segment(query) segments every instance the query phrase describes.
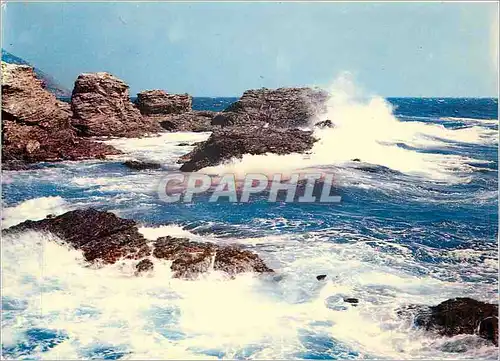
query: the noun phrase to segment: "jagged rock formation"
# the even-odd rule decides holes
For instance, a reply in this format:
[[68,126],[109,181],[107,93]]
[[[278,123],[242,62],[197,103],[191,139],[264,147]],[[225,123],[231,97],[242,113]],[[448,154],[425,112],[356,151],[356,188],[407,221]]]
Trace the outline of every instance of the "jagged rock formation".
[[311,149],[316,139],[312,137],[312,132],[295,129],[265,128],[261,127],[233,127],[214,132],[207,141],[197,145],[193,151],[182,157],[180,161],[185,163],[180,168],[181,171],[196,171],[209,166],[213,166],[232,158],[240,158],[245,154],[251,154],[255,155],[269,153],[282,154],[295,153],[293,152],[301,153]]
[[223,111],[214,116],[211,123],[214,128],[214,133],[207,141],[199,145],[190,153],[182,157],[179,162],[184,162],[181,171],[195,171],[208,166],[213,166],[235,157],[240,158],[245,154],[257,154],[272,153],[276,154],[301,153],[311,149],[316,140],[312,136],[312,132],[295,129],[313,124],[316,117],[324,111],[327,95],[324,91],[308,88],[281,88],[273,90],[265,89],[247,90],[241,98]]
[[281,88],[273,90],[264,88],[263,89],[251,90],[246,91],[241,98],[216,116],[213,120],[211,124],[222,126],[241,125],[264,124],[277,127],[298,127],[307,126],[309,122],[319,114],[325,110],[324,105],[329,94],[321,90],[306,88]]
[[49,232],[57,236],[73,248],[82,250],[85,259],[89,262],[100,264],[112,264],[121,259],[131,259],[140,261],[136,264],[136,274],[153,270],[154,266],[152,258],[163,259],[172,261],[171,269],[174,273],[174,277],[183,278],[192,278],[211,269],[233,275],[244,272],[251,272],[264,273],[273,272],[257,255],[236,245],[221,246],[207,242],[193,242],[184,238],[162,237],[152,242],[148,240],[139,232],[135,221],[121,218],[109,212],[104,212],[93,209],[71,211],[56,217],[51,217],[38,221],[26,221],[2,231],[4,236],[29,230]]
[[169,94],[162,90],[149,90],[137,94],[136,104],[142,115],[159,123],[165,130],[173,132],[180,131],[188,131],[199,132],[212,130],[211,121],[217,113],[209,111],[192,111],[192,97],[187,94]]
[[137,94],[136,105],[143,116],[159,116],[171,114],[181,114],[192,110],[192,97],[187,94],[170,94],[162,90],[148,90]]
[[120,153],[113,147],[83,139],[77,137],[75,129],[71,126],[70,113],[66,104],[57,100],[55,96],[42,87],[42,83],[36,76],[32,68],[27,66],[9,64],[2,62],[2,157],[4,169],[16,169],[23,168],[27,164],[42,161],[74,160],[92,158],[101,158],[106,155]]
[[427,330],[436,332],[443,336],[452,336],[462,334],[477,334],[482,337],[491,341],[498,347],[498,305],[486,303],[469,298],[453,298],[445,301],[436,306],[414,305],[410,305],[396,311],[402,317],[412,317],[416,326]]
[[157,122],[141,115],[138,109],[129,101],[128,84],[106,72],[81,74],[76,80],[71,99],[71,108],[73,112],[72,124],[77,128],[81,136],[103,136],[136,137],[158,132],[162,130]]

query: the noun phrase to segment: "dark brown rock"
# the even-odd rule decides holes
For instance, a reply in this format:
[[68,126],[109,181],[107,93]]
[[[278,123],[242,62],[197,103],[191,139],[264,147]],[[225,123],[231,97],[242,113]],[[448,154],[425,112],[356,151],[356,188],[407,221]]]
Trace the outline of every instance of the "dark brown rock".
[[476,334],[491,341],[498,347],[498,305],[486,303],[469,298],[453,298],[445,301],[436,306],[410,305],[397,311],[398,314],[403,317],[413,317],[416,326],[430,331],[434,331],[443,336],[452,336],[462,334]]
[[170,94],[162,90],[148,90],[137,94],[136,105],[142,115],[148,116],[152,116],[184,113],[192,110],[192,97],[187,94]]
[[214,265],[214,269],[220,271],[230,274],[235,274],[245,272],[254,272],[261,273],[274,272],[270,268],[269,269],[259,256],[247,250],[245,250],[238,246],[233,245],[233,246],[218,247],[215,252]]
[[315,126],[321,128],[330,128],[334,127],[334,125],[332,121],[328,119],[327,120],[321,121],[316,123]]
[[177,114],[165,116],[160,119],[160,125],[166,130],[173,132],[183,131],[198,132],[202,132],[211,131],[215,128],[211,124],[212,120],[217,113],[210,111],[191,111],[181,114]]
[[139,261],[136,266],[136,270],[135,274],[138,275],[142,274],[143,273],[151,271],[154,269],[154,265],[152,261],[148,259],[142,259],[144,260]]
[[323,275],[325,274],[316,276],[316,279],[319,281],[326,279],[327,275]]
[[319,114],[325,111],[325,103],[328,97],[327,93],[319,89],[303,88],[287,88],[271,89],[261,88],[263,89],[249,90],[244,93],[241,98],[215,117],[212,122],[213,125],[226,126],[237,125],[266,124],[277,127],[298,127],[307,126],[311,120]]
[[355,305],[357,305],[359,302],[360,301],[356,298],[348,297],[343,299],[345,301],[343,302],[349,303]]
[[119,151],[110,146],[85,139],[78,138],[75,130],[71,125],[68,105],[56,99],[54,95],[42,88],[41,81],[37,79],[31,67],[2,63],[2,147],[3,167],[7,169],[23,169],[26,164],[43,161],[75,160],[93,158],[101,158],[109,154],[118,154]]
[[122,258],[138,259],[148,256],[151,252],[146,240],[138,231],[135,221],[121,218],[109,212],[102,212],[91,208],[91,209],[71,211],[59,216],[36,221],[25,221],[4,231],[8,233],[30,230],[49,232],[57,236],[74,248],[82,250],[86,260],[91,262],[98,261],[105,263],[113,263]]
[[159,163],[130,160],[125,162],[122,164],[131,169],[138,170],[159,169],[162,167]]
[[39,221],[26,221],[2,231],[4,236],[18,232],[31,230],[36,231],[51,232],[73,248],[81,250],[86,260],[95,263],[109,264],[114,263],[120,259],[131,259],[142,260],[136,264],[136,274],[152,270],[153,262],[145,257],[151,256],[172,261],[171,269],[174,273],[174,277],[185,278],[192,278],[211,269],[224,272],[232,276],[242,272],[253,272],[262,273],[273,272],[256,254],[235,245],[221,246],[207,242],[193,242],[184,238],[162,237],[153,242],[147,241],[139,231],[135,221],[121,218],[109,212],[103,212],[92,209],[70,211],[60,216],[47,218]]
[[213,262],[213,269],[217,271],[221,271],[231,275],[246,272],[254,272],[261,273],[274,272],[268,268],[258,255],[234,245],[222,246],[210,243],[193,242],[186,239],[182,239],[170,237],[161,237],[155,242],[153,254],[155,257],[169,260],[173,260],[172,267],[175,277],[190,278],[208,270]]
[[72,124],[78,129],[80,136],[104,136],[135,137],[163,131],[157,122],[141,115],[138,109],[130,102],[127,84],[108,73],[100,72],[96,73],[80,74],[75,83],[71,100],[71,106],[73,113]]
[[209,166],[213,166],[230,159],[234,157],[240,158],[245,154],[263,154],[267,153],[284,154],[292,153],[296,152],[301,153],[311,149],[316,139],[312,137],[312,132],[295,129],[289,129],[254,127],[232,127],[214,132],[207,141],[197,145],[193,151],[182,157],[180,161],[185,162],[180,169],[187,172],[196,171]]

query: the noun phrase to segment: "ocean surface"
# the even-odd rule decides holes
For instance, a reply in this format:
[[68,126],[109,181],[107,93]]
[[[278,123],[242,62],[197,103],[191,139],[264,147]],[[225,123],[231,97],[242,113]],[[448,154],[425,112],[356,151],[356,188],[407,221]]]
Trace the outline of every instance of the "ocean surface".
[[[3,227],[83,207],[94,207],[139,221],[143,235],[152,239],[163,235],[184,236],[194,240],[244,244],[259,255],[283,277],[279,283],[247,274],[228,279],[214,271],[194,281],[172,279],[168,262],[156,261],[154,275],[134,278],[132,265],[126,262],[99,269],[85,267],[81,253],[51,240],[55,237],[32,232],[2,238],[2,352],[7,359],[68,359],[87,358],[110,359],[432,359],[497,359],[499,350],[473,335],[444,338],[415,329],[410,321],[398,318],[395,311],[400,306],[410,303],[435,305],[451,297],[466,296],[498,304],[498,123],[498,99],[347,98],[341,94],[334,96],[324,117],[334,121],[336,128],[315,131],[319,140],[309,155],[253,155],[202,171],[212,174],[327,170],[335,174],[336,192],[343,197],[340,204],[269,203],[263,195],[246,204],[200,202],[168,204],[160,202],[156,189],[162,177],[180,166],[175,161],[194,147],[178,144],[203,141],[210,133],[166,133],[156,137],[137,139],[111,139],[106,142],[128,153],[111,159],[39,165],[35,170],[2,173]],[[163,169],[137,172],[123,167],[122,160],[131,158],[162,162]],[[222,110],[237,98],[194,98],[194,109]],[[356,297],[360,301],[357,307],[342,302],[342,296]],[[318,274],[327,274],[325,283],[315,280]]]

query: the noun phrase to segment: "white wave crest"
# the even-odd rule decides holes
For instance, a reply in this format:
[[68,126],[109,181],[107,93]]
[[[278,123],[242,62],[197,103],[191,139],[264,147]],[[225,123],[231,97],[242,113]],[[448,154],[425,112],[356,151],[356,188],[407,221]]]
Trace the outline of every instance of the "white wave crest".
[[319,120],[331,120],[336,127],[315,130],[314,136],[319,139],[309,154],[276,155],[272,154],[258,155],[246,155],[240,160],[235,160],[222,165],[203,169],[202,172],[219,173],[231,172],[240,175],[251,172],[282,172],[329,166],[346,166],[354,159],[359,159],[363,162],[387,167],[410,175],[414,175],[433,180],[457,181],[461,178],[457,173],[471,171],[467,163],[478,160],[463,156],[441,154],[431,151],[455,146],[460,143],[477,144],[494,144],[498,142],[498,135],[496,131],[478,126],[453,130],[438,124],[432,124],[414,121],[401,121],[394,116],[392,106],[383,98],[376,96],[364,97],[348,76],[342,74],[329,89],[330,97],[327,104],[327,113],[319,115]]

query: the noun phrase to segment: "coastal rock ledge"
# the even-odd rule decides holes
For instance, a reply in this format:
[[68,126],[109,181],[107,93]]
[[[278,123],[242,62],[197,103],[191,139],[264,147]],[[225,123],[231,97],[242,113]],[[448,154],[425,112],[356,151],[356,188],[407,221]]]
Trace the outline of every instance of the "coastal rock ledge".
[[193,242],[186,238],[161,237],[154,241],[146,239],[139,231],[135,221],[118,217],[114,213],[99,211],[92,208],[88,209],[71,211],[56,217],[49,217],[39,221],[26,221],[2,231],[4,236],[25,231],[36,231],[49,232],[58,237],[71,247],[82,251],[86,261],[96,264],[112,264],[122,259],[128,259],[137,260],[136,269],[136,274],[153,271],[154,265],[154,259],[160,259],[172,261],[171,268],[174,277],[179,278],[191,279],[204,272],[212,270],[224,272],[231,276],[244,272],[269,273],[273,272],[258,255],[237,245],[228,245],[222,246],[208,242]]
[[209,137],[207,141],[201,143],[197,146],[189,153],[180,158],[179,162],[184,163],[179,170],[188,172],[197,171],[203,168],[216,165],[233,158],[241,158],[246,154],[256,155],[268,153],[281,154],[298,153],[302,153],[311,149],[316,141],[311,132],[297,129],[266,128],[255,126],[257,127],[233,127],[216,131]]
[[102,158],[110,154],[118,154],[119,151],[110,146],[78,137],[76,131],[71,124],[71,112],[66,104],[56,99],[54,95],[43,88],[32,67],[10,64],[2,62],[2,169],[21,169],[27,167],[29,163],[48,161],[76,160],[94,158]]

